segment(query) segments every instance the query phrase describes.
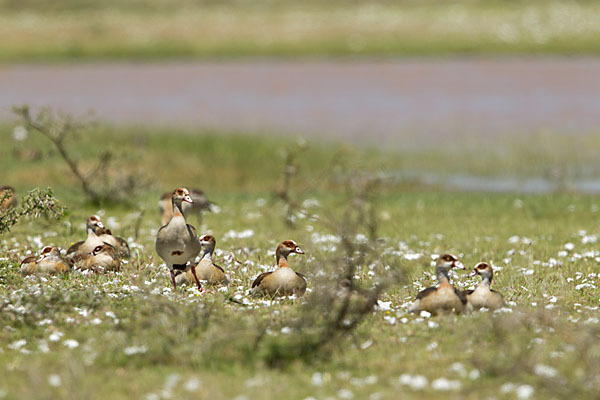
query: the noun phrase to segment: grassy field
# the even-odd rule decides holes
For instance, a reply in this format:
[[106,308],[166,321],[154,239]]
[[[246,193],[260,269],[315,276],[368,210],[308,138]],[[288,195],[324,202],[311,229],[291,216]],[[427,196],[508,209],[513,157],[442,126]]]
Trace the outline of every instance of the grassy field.
[[464,0],[450,4],[442,0],[420,1],[311,1],[305,2],[281,1],[214,1],[166,0],[92,2],[87,0],[29,1],[1,0],[0,5],[0,61],[90,59],[214,58],[275,56],[292,57],[331,56],[381,56],[385,57],[416,56],[531,54],[598,54],[600,50],[600,4],[590,1],[508,1]]
[[[466,398],[471,399],[595,398],[600,388],[600,350],[597,288],[600,258],[598,248],[600,198],[566,192],[538,196],[450,192],[408,183],[385,182],[371,194],[378,223],[376,241],[358,224],[356,240],[371,251],[354,276],[364,288],[389,277],[389,270],[400,272],[402,277],[384,292],[377,309],[351,334],[307,357],[287,357],[295,347],[309,341],[319,327],[296,328],[298,319],[312,312],[323,282],[337,274],[344,256],[335,221],[343,225],[342,215],[356,176],[407,167],[411,157],[330,145],[309,145],[298,156],[299,171],[292,192],[300,204],[293,227],[284,223],[285,207],[272,193],[280,185],[283,166],[282,149],[299,150],[297,142],[235,135],[147,133],[140,128],[116,132],[100,126],[70,145],[84,165],[91,165],[91,158],[114,144],[116,166],[145,173],[148,185],[125,201],[96,207],[87,204],[56,152],[33,133],[24,142],[12,142],[10,128],[0,128],[2,177],[22,194],[36,186],[51,186],[68,211],[60,221],[25,221],[0,238],[0,399],[34,398],[259,399],[275,398],[324,399]],[[203,188],[221,211],[206,214],[198,231],[213,233],[217,240],[217,259],[233,280],[226,289],[212,288],[200,296],[193,287],[172,292],[166,269],[152,248],[159,221],[156,204],[159,193],[179,185]],[[406,314],[406,308],[420,288],[433,283],[431,257],[447,251],[455,253],[469,267],[482,260],[492,261],[497,271],[494,285],[510,303],[501,312],[430,318]],[[20,259],[49,243],[64,247],[84,237],[84,220],[92,213],[101,214],[107,226],[128,239],[135,255],[120,273],[101,275],[72,274],[65,276],[24,279],[18,272]],[[279,240],[295,239],[308,254],[290,259],[293,267],[307,275],[311,291],[305,299],[259,300],[246,295],[252,279],[274,264],[273,251]],[[525,160],[500,156],[511,151],[497,152],[496,174],[507,166],[526,173],[553,166],[549,154]],[[476,173],[479,168],[467,153],[454,153],[454,162],[430,163],[431,168],[445,169],[449,165]],[[458,271],[453,280],[461,287],[470,287],[477,281]],[[562,147],[562,152],[565,163],[577,157]],[[135,226],[141,214],[142,218],[137,238]],[[26,159],[35,152],[37,160]]]

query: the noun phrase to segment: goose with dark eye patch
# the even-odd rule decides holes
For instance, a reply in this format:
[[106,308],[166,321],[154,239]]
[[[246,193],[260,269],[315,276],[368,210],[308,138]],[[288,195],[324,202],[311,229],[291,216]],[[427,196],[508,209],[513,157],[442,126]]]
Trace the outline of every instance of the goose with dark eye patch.
[[302,295],[305,293],[307,284],[306,279],[302,274],[296,272],[289,266],[288,257],[291,254],[304,254],[304,252],[293,240],[286,240],[278,245],[276,250],[277,270],[261,274],[255,280],[252,285],[252,293],[256,295],[267,295],[271,296],[280,295]]
[[444,254],[436,260],[436,275],[438,282],[438,286],[425,289],[417,294],[415,301],[409,309],[409,311],[414,312],[428,311],[433,315],[440,313],[454,313],[459,314],[467,310],[467,301],[463,294],[450,284],[448,273],[453,268],[466,269],[454,255],[448,254]]
[[[194,203],[187,188],[176,188],[172,194],[172,216],[167,224],[161,227],[158,232],[155,247],[158,254],[166,263],[170,271],[173,286],[176,290],[175,269],[185,271],[188,262],[194,260],[201,250],[201,245],[194,227],[186,223],[182,208],[183,202]],[[195,273],[195,269],[191,270],[198,289],[202,291],[202,287]]]
[[21,261],[20,271],[24,275],[28,275],[38,273],[45,273],[54,274],[69,271],[71,268],[68,262],[62,258],[59,249],[53,246],[46,246],[41,251],[39,257],[27,257]]
[[[186,218],[193,214],[197,216],[199,223],[202,219],[202,213],[205,211],[211,211],[214,204],[210,201],[207,198],[203,191],[199,189],[190,189],[189,192],[193,203],[186,203],[185,201],[182,205],[182,212]],[[159,201],[159,212],[161,216],[161,221],[162,225],[166,225],[173,215],[171,202],[172,192],[167,192],[162,195]]]
[[474,290],[468,290],[463,292],[463,294],[467,299],[468,303],[475,309],[486,308],[490,310],[495,310],[504,307],[505,304],[504,299],[501,293],[491,289],[491,283],[493,279],[493,269],[491,265],[484,262],[479,262],[474,268],[469,276],[481,275],[482,280],[476,287]]
[[101,245],[104,243],[98,236],[96,232],[100,229],[105,228],[101,221],[100,217],[96,215],[91,215],[88,219],[86,224],[87,236],[86,240],[75,243],[68,248],[67,253],[67,258],[73,258],[74,256],[88,254],[92,252],[96,247]]
[[74,257],[75,268],[79,270],[90,270],[96,272],[119,271],[121,263],[116,250],[111,244],[103,243],[102,245],[95,247],[91,253],[78,255]]
[[224,271],[223,268],[217,265],[213,261],[213,255],[216,244],[216,239],[211,235],[205,235],[200,238],[200,242],[203,249],[201,259],[196,265],[189,265],[186,269],[185,274],[181,274],[176,277],[176,283],[193,282],[194,280],[192,269],[195,269],[196,275],[199,280],[205,281],[212,285],[219,284],[228,284],[229,280]]
[[129,258],[130,254],[130,250],[127,241],[121,237],[117,237],[113,235],[111,230],[107,228],[99,228],[96,232],[97,235],[102,242],[109,244],[115,248],[120,258]]

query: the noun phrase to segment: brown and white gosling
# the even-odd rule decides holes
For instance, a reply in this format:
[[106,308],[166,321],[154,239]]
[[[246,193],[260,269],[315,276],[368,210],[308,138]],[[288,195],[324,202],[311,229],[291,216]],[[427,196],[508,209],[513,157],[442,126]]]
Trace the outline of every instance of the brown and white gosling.
[[433,315],[440,313],[449,313],[453,312],[457,314],[464,312],[467,308],[467,301],[463,294],[450,284],[448,273],[453,268],[466,269],[455,256],[450,254],[445,254],[437,259],[436,266],[436,275],[438,282],[438,286],[425,289],[418,293],[415,301],[409,309],[410,312],[418,312],[425,311],[429,312]]
[[[189,192],[192,199],[193,203],[184,203],[182,209],[183,214],[187,218],[194,213],[197,217],[199,222],[201,222],[202,214],[205,211],[210,211],[213,203],[209,201],[203,191],[199,189],[191,189]],[[159,201],[159,212],[161,216],[161,221],[162,225],[166,225],[172,216],[173,215],[171,202],[172,192],[167,192],[162,195]]]
[[474,268],[469,276],[481,275],[482,280],[476,287],[474,290],[463,291],[463,294],[466,298],[469,304],[475,309],[486,308],[490,310],[495,310],[504,307],[505,304],[503,296],[501,293],[490,288],[493,277],[493,269],[491,265],[484,262],[479,262]]
[[90,270],[95,272],[118,271],[120,270],[121,263],[116,250],[111,244],[103,243],[102,245],[95,247],[91,253],[85,254],[81,254],[74,256],[73,260],[75,264],[75,268],[78,270]]
[[5,212],[8,208],[17,206],[17,199],[15,195],[15,189],[10,186],[2,186],[0,189],[0,212]]
[[23,275],[28,275],[38,273],[48,273],[52,274],[66,272],[70,270],[71,268],[68,262],[62,258],[59,249],[53,246],[46,246],[41,251],[39,257],[30,256],[23,259],[20,266],[20,270]]
[[303,295],[306,290],[307,284],[305,276],[296,272],[289,266],[287,258],[291,254],[304,254],[304,251],[292,240],[286,240],[278,245],[276,250],[277,270],[260,274],[255,280],[252,285],[252,293],[256,295],[267,295],[271,296],[280,295]]
[[70,246],[67,251],[67,257],[72,258],[77,255],[82,255],[91,253],[97,246],[101,246],[104,242],[100,239],[96,233],[98,229],[105,228],[101,221],[100,217],[96,215],[91,215],[88,219],[86,224],[87,236],[86,240],[77,242]]
[[[186,223],[182,208],[183,203],[194,203],[187,188],[178,188],[173,191],[171,198],[172,204],[172,216],[167,223],[159,229],[157,236],[155,247],[158,254],[166,263],[170,271],[172,283],[176,291],[175,269],[185,271],[187,262],[194,260],[201,250],[201,245],[194,227]],[[199,290],[203,289],[195,273],[195,269],[191,269],[195,281]]]
[[113,235],[111,230],[107,228],[100,228],[96,230],[97,236],[105,243],[109,244],[115,248],[120,258],[130,258],[130,250],[127,241],[121,237],[117,237]]
[[194,280],[192,269],[193,267],[199,280],[203,280],[212,285],[219,284],[228,284],[229,280],[222,267],[214,263],[212,258],[216,243],[215,238],[211,235],[205,235],[200,238],[200,242],[203,249],[201,259],[196,265],[189,265],[186,269],[185,274],[176,275],[176,282],[180,284],[186,282],[193,282]]

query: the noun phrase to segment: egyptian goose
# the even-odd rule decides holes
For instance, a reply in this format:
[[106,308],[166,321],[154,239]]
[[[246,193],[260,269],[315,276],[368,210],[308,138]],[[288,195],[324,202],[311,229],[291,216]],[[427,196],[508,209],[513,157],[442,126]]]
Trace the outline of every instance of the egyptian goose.
[[2,212],[6,211],[9,207],[13,207],[17,205],[17,200],[15,194],[15,189],[10,186],[2,186],[0,189],[0,211]]
[[260,274],[255,280],[252,285],[252,293],[256,295],[267,295],[271,296],[280,295],[289,295],[293,294],[302,295],[305,293],[307,285],[305,276],[296,272],[289,266],[287,258],[291,253],[300,254],[304,254],[304,251],[292,240],[286,240],[278,245],[276,252],[277,270]]
[[[185,270],[187,263],[195,258],[199,253],[202,248],[194,227],[186,223],[182,210],[182,202],[193,203],[187,188],[176,188],[172,194],[172,216],[168,222],[159,229],[155,245],[156,250],[160,257],[166,262],[170,272],[174,289],[176,289],[176,285],[174,269],[181,270]],[[195,273],[195,269],[192,269],[192,274],[199,290],[203,290]]]
[[130,250],[127,242],[125,239],[118,237],[112,235],[112,231],[107,228],[100,228],[96,230],[97,237],[105,243],[109,244],[115,248],[120,258],[129,258],[130,254]]
[[95,215],[91,215],[88,219],[86,224],[87,234],[88,235],[85,241],[78,242],[71,245],[67,251],[67,257],[72,258],[76,255],[90,254],[94,249],[94,248],[103,244],[103,242],[96,233],[97,230],[104,227],[99,216]]
[[[208,200],[203,191],[198,189],[191,189],[190,193],[193,203],[184,203],[182,207],[182,212],[186,218],[192,214],[196,214],[200,222],[202,217],[202,212],[211,210],[212,202]],[[161,218],[162,225],[166,225],[173,215],[171,202],[172,192],[167,192],[162,195],[159,201],[159,211]]]
[[113,246],[107,243],[95,247],[91,253],[85,254],[81,254],[74,256],[73,260],[75,264],[75,268],[79,270],[106,271],[119,271],[121,263],[116,250]]
[[187,266],[185,274],[178,275],[176,278],[176,283],[193,282],[193,276],[192,269],[193,267],[199,280],[204,280],[211,284],[228,284],[229,280],[224,271],[223,268],[215,264],[212,258],[216,243],[216,241],[214,237],[210,235],[205,235],[200,238],[201,245],[203,248],[203,252],[200,260],[197,264]]
[[476,287],[474,290],[469,290],[462,292],[469,304],[475,309],[486,308],[491,310],[495,310],[501,308],[505,305],[502,294],[490,288],[493,277],[493,269],[491,265],[484,262],[479,262],[474,268],[469,276],[481,275],[482,280]]
[[33,256],[27,257],[23,259],[20,266],[20,270],[23,275],[28,275],[36,273],[58,273],[70,271],[70,266],[67,261],[62,258],[57,247],[51,246],[47,246],[42,249],[39,257],[37,258]]
[[463,294],[450,284],[448,273],[453,268],[466,269],[455,256],[450,254],[445,254],[438,258],[436,264],[436,275],[438,282],[438,286],[425,289],[417,294],[416,300],[408,311],[414,312],[427,311],[434,315],[439,312],[444,313],[453,312],[459,314],[467,309],[467,302]]

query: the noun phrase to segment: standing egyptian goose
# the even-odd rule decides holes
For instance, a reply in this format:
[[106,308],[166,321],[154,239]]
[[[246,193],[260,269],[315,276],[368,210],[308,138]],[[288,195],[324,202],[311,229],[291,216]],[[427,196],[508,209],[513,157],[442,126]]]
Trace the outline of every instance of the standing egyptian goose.
[[120,258],[129,258],[130,254],[130,250],[128,244],[126,240],[120,237],[113,236],[112,231],[106,228],[100,228],[95,231],[97,235],[102,242],[109,244],[115,248]]
[[[202,219],[202,212],[211,210],[212,202],[208,200],[203,191],[199,189],[191,189],[190,193],[193,203],[184,203],[182,207],[182,212],[187,219],[192,214],[196,214],[200,223]],[[171,200],[172,192],[167,192],[162,195],[159,201],[159,212],[161,215],[161,219],[162,225],[166,225],[172,216],[173,215],[172,211]]]
[[450,284],[448,273],[453,268],[466,269],[455,256],[450,254],[445,254],[438,258],[436,264],[436,275],[438,282],[438,286],[425,289],[417,294],[416,300],[408,311],[414,312],[427,311],[434,315],[438,313],[446,313],[453,312],[459,314],[466,310],[467,302],[463,294]]
[[292,240],[286,240],[278,245],[276,250],[277,270],[261,274],[256,278],[252,285],[252,293],[256,295],[267,295],[271,296],[280,295],[289,295],[293,294],[302,295],[305,293],[307,285],[305,276],[296,272],[289,266],[287,258],[291,253],[300,254],[304,254],[304,251]]
[[36,273],[51,273],[49,274],[65,272],[70,271],[70,265],[61,257],[59,249],[53,246],[45,246],[42,250],[38,258],[31,256],[22,260],[20,270],[23,275],[28,275]]
[[[181,270],[185,270],[187,263],[195,258],[199,253],[202,248],[194,227],[186,223],[182,210],[182,202],[193,203],[187,188],[176,188],[172,194],[172,216],[166,225],[163,226],[159,229],[155,245],[156,250],[160,257],[166,262],[170,272],[174,289],[176,289],[176,285],[174,269]],[[196,282],[198,289],[202,291],[202,287],[195,273],[195,269],[192,269],[192,273]]]
[[8,208],[17,206],[17,200],[15,194],[15,189],[10,186],[2,186],[0,189],[0,212],[5,212]]
[[502,294],[490,288],[493,277],[493,269],[491,265],[484,262],[479,262],[474,268],[469,276],[481,275],[482,280],[476,287],[474,290],[469,290],[462,292],[469,304],[475,309],[486,308],[491,310],[495,310],[501,308],[505,305]]
[[203,249],[201,260],[195,265],[191,265],[186,268],[186,273],[177,276],[176,280],[179,284],[185,281],[192,282],[194,278],[193,277],[192,269],[194,269],[199,280],[204,280],[211,284],[228,284],[229,280],[224,271],[223,268],[214,263],[212,258],[216,243],[215,238],[211,235],[205,235],[200,238],[200,242]]
[[98,229],[105,228],[101,221],[100,217],[96,215],[91,215],[88,219],[86,224],[87,236],[86,240],[75,243],[68,248],[67,253],[67,257],[71,258],[77,255],[90,254],[94,249],[94,248],[103,244],[103,242],[96,233]]
[[96,272],[101,271],[119,271],[121,263],[116,250],[113,246],[107,243],[103,243],[102,245],[96,246],[92,252],[87,254],[82,254],[74,256],[73,260],[75,264],[76,269],[81,270],[91,270]]

